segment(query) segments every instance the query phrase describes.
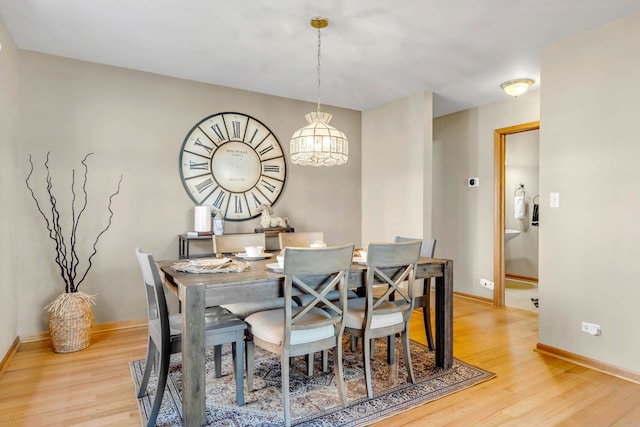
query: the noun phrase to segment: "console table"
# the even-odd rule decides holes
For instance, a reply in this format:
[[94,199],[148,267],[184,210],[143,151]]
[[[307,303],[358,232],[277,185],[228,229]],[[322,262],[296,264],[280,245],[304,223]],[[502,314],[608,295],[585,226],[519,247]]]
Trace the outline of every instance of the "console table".
[[[186,234],[178,234],[178,241],[179,246],[178,251],[178,259],[185,259],[190,258],[189,248],[190,240],[212,240],[212,236],[189,236]],[[266,237],[277,237],[280,232],[293,232],[296,230],[292,227],[277,227],[273,228],[255,228],[254,233],[264,233]],[[215,257],[215,253],[207,253],[205,254],[201,254],[195,255],[191,258],[204,257]]]
[[[179,259],[185,259],[190,257],[189,250],[189,244],[191,240],[212,240],[212,236],[189,236],[186,234],[178,234],[178,245],[179,243],[178,255]],[[209,253],[205,254],[199,254],[193,257],[213,257],[216,255],[213,253]],[[211,243],[211,249],[213,249],[213,243]]]

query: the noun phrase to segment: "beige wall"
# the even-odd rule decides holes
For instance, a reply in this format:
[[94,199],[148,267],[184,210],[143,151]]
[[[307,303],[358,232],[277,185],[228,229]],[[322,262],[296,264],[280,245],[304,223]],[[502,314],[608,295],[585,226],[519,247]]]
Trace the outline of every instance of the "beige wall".
[[[539,129],[508,135],[506,139],[505,194],[505,224],[507,229],[514,229],[520,231],[519,235],[505,243],[505,268],[506,274],[536,278],[538,277],[538,250],[539,226],[532,226],[532,219],[534,199],[539,205]],[[514,195],[520,184],[524,185],[526,210],[524,219],[515,218]]]
[[[540,322],[539,339],[541,343],[635,371],[640,373],[640,325],[639,319],[640,283],[640,229],[635,218],[640,205],[638,196],[640,147],[637,125],[639,109],[640,89],[637,80],[640,70],[640,13],[583,33],[546,47],[542,54],[542,77],[544,81],[544,95],[541,107],[540,186],[544,223],[540,228]],[[602,325],[602,336],[591,336],[580,331],[581,320]],[[549,192],[560,192],[560,208],[548,208]]]
[[0,204],[0,258],[0,271],[2,271],[2,280],[0,280],[0,341],[0,361],[18,334],[17,317],[18,310],[17,299],[22,287],[15,270],[15,259],[16,249],[14,245],[17,237],[15,222],[17,217],[15,210],[17,188],[22,190],[22,183],[16,180],[17,120],[18,112],[17,108],[19,80],[17,66],[17,49],[2,19],[0,17],[0,43],[3,47],[0,51],[0,193],[2,197]]
[[431,130],[432,118],[432,96],[430,92],[421,92],[386,104],[362,113],[362,128],[363,142],[362,165],[362,244],[379,241],[390,241],[397,235],[416,237],[429,236],[431,229],[431,162],[432,140]]
[[[534,91],[516,98],[509,98],[490,104],[435,119],[433,129],[433,235],[438,241],[436,249],[437,256],[454,260],[455,291],[493,299],[493,292],[479,286],[480,278],[493,279],[494,167],[493,157],[494,129],[539,120],[539,91]],[[468,177],[480,177],[480,187],[467,187]]]
[[[292,100],[24,51],[19,51],[19,62],[22,85],[19,126],[20,134],[16,155],[17,175],[21,182],[27,174],[29,153],[39,165],[33,184],[43,185],[41,164],[48,150],[52,153],[52,175],[61,200],[69,195],[71,167],[79,167],[84,153],[95,152],[89,162],[90,203],[97,208],[85,216],[88,228],[82,236],[93,237],[106,218],[106,198],[115,187],[119,175],[124,173],[121,194],[115,198],[113,225],[100,242],[92,270],[81,289],[97,296],[96,323],[146,318],[146,305],[133,249],[138,245],[155,254],[157,259],[177,258],[177,235],[193,228],[193,203],[181,185],[178,169],[179,152],[185,135],[200,119],[218,112],[239,110],[264,122],[278,138],[285,152],[289,153],[289,139],[294,131],[305,124],[304,114],[314,110],[316,105]],[[347,165],[333,168],[314,168],[288,165],[288,180],[283,194],[275,207],[276,215],[289,217],[296,230],[324,230],[327,244],[360,243],[360,111],[323,107],[334,115],[332,123],[350,138],[350,159]],[[20,290],[18,297],[18,333],[22,335],[46,330],[46,313],[42,308],[64,289],[53,261],[53,243],[47,239],[44,225],[25,189],[20,184],[15,205],[19,215],[15,224],[20,233],[15,252]],[[245,222],[226,222],[226,232],[251,232],[260,224],[258,219]]]

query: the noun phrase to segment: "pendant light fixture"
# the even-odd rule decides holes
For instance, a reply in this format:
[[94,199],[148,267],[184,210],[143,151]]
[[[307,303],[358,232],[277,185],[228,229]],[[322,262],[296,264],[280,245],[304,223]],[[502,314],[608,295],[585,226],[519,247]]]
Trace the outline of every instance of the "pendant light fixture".
[[321,35],[320,30],[327,27],[329,22],[326,17],[313,17],[310,23],[312,27],[316,28],[318,33],[317,50],[317,110],[304,116],[309,124],[294,132],[290,142],[290,156],[292,164],[315,166],[327,166],[342,165],[348,161],[348,140],[342,132],[329,125],[332,115],[320,111],[320,87],[321,81],[320,77]]

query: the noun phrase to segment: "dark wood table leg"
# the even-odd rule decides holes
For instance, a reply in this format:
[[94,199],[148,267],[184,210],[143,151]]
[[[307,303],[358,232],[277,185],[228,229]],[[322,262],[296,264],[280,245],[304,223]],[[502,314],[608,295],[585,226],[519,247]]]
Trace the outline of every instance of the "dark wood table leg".
[[452,367],[453,361],[453,261],[447,260],[444,266],[443,277],[436,277],[435,282],[436,291],[435,294],[436,301],[435,305],[436,329],[436,366],[448,369]]
[[183,393],[183,416],[184,426],[205,426],[205,395],[206,391],[205,374],[205,347],[204,339],[205,317],[205,286],[188,286],[179,288],[182,305],[182,332],[183,336],[182,347]]

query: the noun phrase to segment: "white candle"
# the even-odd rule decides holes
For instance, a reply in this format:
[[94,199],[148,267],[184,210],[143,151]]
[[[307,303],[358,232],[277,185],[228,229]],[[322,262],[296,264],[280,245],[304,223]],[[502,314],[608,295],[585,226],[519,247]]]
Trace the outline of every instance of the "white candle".
[[195,206],[194,230],[198,232],[211,232],[211,206]]

